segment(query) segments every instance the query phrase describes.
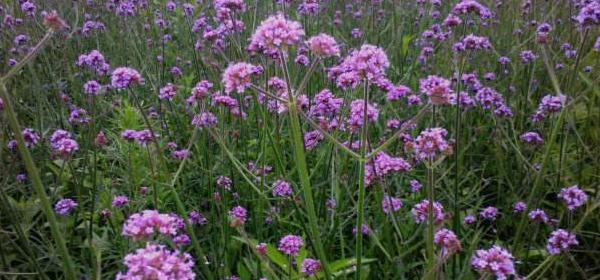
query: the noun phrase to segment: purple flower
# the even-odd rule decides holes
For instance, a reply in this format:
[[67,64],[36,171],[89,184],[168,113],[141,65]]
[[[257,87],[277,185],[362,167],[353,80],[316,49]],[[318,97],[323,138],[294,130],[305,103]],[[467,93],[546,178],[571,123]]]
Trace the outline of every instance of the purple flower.
[[410,180],[409,184],[410,186],[410,192],[415,193],[419,192],[422,188],[422,184],[417,180]]
[[527,207],[525,203],[521,201],[517,202],[513,205],[513,212],[516,213],[521,213],[525,211]]
[[452,150],[452,148],[445,138],[447,135],[447,130],[443,128],[437,128],[428,128],[424,130],[419,134],[415,140],[407,143],[409,150],[412,150],[416,158],[423,161],[426,160],[434,160],[438,153],[450,154]]
[[165,246],[148,243],[145,248],[137,249],[136,252],[126,255],[123,261],[127,269],[126,273],[120,272],[116,275],[116,280],[145,279],[167,279],[190,280],[195,279],[195,273],[193,272],[194,262],[191,256],[187,253],[182,253],[176,250],[172,251],[168,250]]
[[525,50],[520,53],[520,58],[522,63],[524,64],[528,64],[536,59],[538,57],[530,50]]
[[421,92],[426,95],[430,98],[430,102],[435,105],[440,105],[449,103],[452,95],[454,94],[451,85],[451,81],[445,79],[441,77],[431,75],[424,79],[419,80],[419,88]]
[[205,225],[207,222],[206,218],[200,213],[197,211],[191,211],[188,216],[188,217],[190,224],[195,225],[193,224],[201,225]]
[[[369,235],[371,233],[371,229],[369,228],[368,224],[364,223],[361,226],[361,231],[363,235]],[[356,235],[358,231],[356,227],[355,226],[352,230],[353,235]]]
[[40,138],[39,136],[33,129],[29,128],[24,128],[21,133],[23,138],[24,138],[24,141],[27,148],[31,148],[36,145],[38,144]]
[[111,86],[116,89],[123,89],[131,86],[140,84],[144,84],[144,80],[138,72],[134,69],[126,67],[120,67],[115,69],[112,73],[111,78]]
[[400,199],[386,195],[384,195],[383,200],[382,198],[381,205],[382,209],[385,214],[389,214],[393,212],[397,212],[402,206],[402,202]]
[[476,217],[472,215],[468,215],[464,217],[463,222],[466,225],[470,225],[475,223],[477,219],[476,218]]
[[[352,129],[355,130],[359,129],[363,125],[365,121],[363,120],[365,105],[365,101],[362,99],[358,99],[351,102],[350,107],[350,115],[348,119],[348,122]],[[379,111],[377,107],[377,104],[373,104],[369,103],[366,107],[367,113],[367,120],[372,122],[376,122],[379,115]]]
[[203,112],[198,115],[194,116],[193,120],[192,121],[192,125],[196,126],[198,128],[204,128],[204,127],[208,128],[216,126],[217,122],[217,118],[212,113],[208,112]]
[[590,27],[594,25],[600,25],[600,2],[596,1],[582,1],[582,3],[589,2],[583,5],[578,15],[573,18],[580,26],[585,27]]
[[55,212],[59,215],[64,216],[68,215],[72,210],[78,206],[78,205],[74,200],[67,198],[62,198],[64,199],[60,199],[55,205],[54,208]]
[[167,85],[159,89],[159,99],[163,100],[167,100],[171,101],[173,99],[177,92],[177,86],[171,83],[168,83]]
[[552,255],[556,255],[569,249],[569,247],[579,244],[577,240],[575,235],[563,229],[557,229],[550,234],[546,248],[548,252]]
[[373,45],[365,44],[360,49],[352,51],[339,65],[332,67],[328,70],[328,76],[330,80],[335,80],[338,87],[343,89],[350,88],[355,88],[358,84],[360,80],[366,79],[371,82],[375,82],[385,77],[385,73],[390,64],[386,54],[382,48]]
[[307,40],[306,43],[310,51],[319,56],[323,57],[340,56],[340,51],[338,45],[334,38],[324,33],[320,33],[320,34],[312,37]]
[[309,258],[305,258],[301,265],[301,270],[300,268],[301,273],[307,276],[312,276],[314,275],[321,270],[321,263],[317,260]]
[[543,144],[544,142],[540,135],[538,133],[534,132],[525,132],[527,133],[523,133],[520,137],[521,141],[522,141],[525,143],[538,146]]
[[587,194],[576,185],[566,188],[562,188],[560,192],[557,197],[563,199],[569,210],[573,210],[585,204],[588,198]]
[[400,157],[393,157],[384,152],[379,152],[373,159],[365,164],[365,184],[370,185],[375,178],[383,178],[389,174],[397,172],[405,172],[409,171],[413,167],[407,161]]
[[176,150],[171,153],[172,157],[177,160],[182,160],[191,156],[191,152],[189,150],[185,149],[180,149],[182,150]]
[[141,212],[131,215],[127,220],[123,226],[122,233],[123,236],[131,238],[134,240],[140,240],[149,238],[156,233],[169,237],[173,237],[177,236],[184,226],[183,220],[174,214],[162,214],[155,210],[145,210]]
[[476,1],[472,0],[463,0],[455,5],[452,10],[452,13],[457,14],[462,14],[473,13],[477,15],[482,19],[488,19],[492,17],[492,15],[489,9]]
[[530,220],[540,223],[548,223],[548,218],[545,212],[541,209],[534,209],[528,213],[528,216]]
[[480,212],[480,216],[484,219],[488,220],[493,221],[495,220],[498,214],[498,209],[492,206],[489,206],[485,208]]
[[98,95],[100,93],[101,87],[100,83],[94,80],[90,80],[84,84],[84,92],[89,95],[94,96]]
[[[424,199],[412,208],[411,212],[415,221],[415,223],[420,224],[428,220],[429,206],[430,204],[428,200]],[[445,218],[445,214],[443,212],[443,207],[441,203],[434,201],[432,207],[433,211],[434,223],[439,224],[443,222]]]
[[134,141],[137,137],[137,131],[130,129],[125,129],[121,134],[121,138],[122,138],[127,141],[130,142]]
[[285,51],[285,48],[297,45],[305,34],[303,29],[300,23],[285,18],[283,14],[278,14],[269,17],[260,24],[250,38],[250,43],[247,50],[253,53],[257,53],[261,52],[268,56],[277,57],[279,50]]
[[232,227],[236,227],[245,224],[245,223],[247,219],[247,211],[244,207],[240,206],[235,206],[228,213],[231,220],[230,224]]
[[458,239],[456,235],[453,231],[448,229],[442,228],[435,233],[434,238],[434,245],[441,247],[442,251],[442,256],[446,256],[452,254],[462,251],[461,243]]
[[304,246],[304,242],[300,236],[292,235],[286,235],[288,236],[284,236],[279,242],[279,245],[278,250],[287,255],[297,255],[300,250],[301,247]]
[[121,207],[127,205],[129,202],[129,200],[127,196],[119,195],[121,196],[115,196],[112,201],[112,206],[115,207]]
[[494,246],[487,250],[477,250],[471,259],[471,264],[473,268],[483,275],[488,274],[494,275],[497,279],[502,280],[508,279],[508,276],[517,274],[516,273],[514,266],[513,256],[506,250],[498,246]]
[[227,67],[223,73],[222,78],[222,82],[224,86],[225,90],[224,91],[228,94],[234,91],[238,93],[243,93],[251,84],[251,78],[252,76],[261,74],[263,70],[262,67],[243,62],[239,62],[241,63],[232,64]]
[[289,197],[293,195],[293,192],[291,187],[289,183],[283,180],[277,180],[273,185],[272,191],[272,195],[275,197]]

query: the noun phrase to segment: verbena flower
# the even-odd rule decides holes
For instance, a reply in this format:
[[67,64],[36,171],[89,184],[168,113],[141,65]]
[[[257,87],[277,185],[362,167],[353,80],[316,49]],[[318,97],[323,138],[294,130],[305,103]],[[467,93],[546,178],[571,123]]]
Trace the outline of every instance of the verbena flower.
[[569,210],[573,210],[585,204],[588,198],[587,194],[576,185],[566,188],[562,188],[560,192],[557,197],[563,199]]
[[275,197],[289,197],[293,195],[293,191],[290,184],[287,181],[283,180],[278,180],[273,184],[272,191],[272,195]]
[[[411,212],[415,221],[415,223],[420,224],[428,220],[429,206],[429,201],[425,199],[418,203],[413,206]],[[434,224],[438,224],[442,223],[445,219],[445,215],[443,212],[443,207],[441,203],[434,201],[432,206],[433,212]]]
[[127,205],[129,202],[129,200],[127,196],[119,195],[120,196],[115,196],[112,201],[112,206],[115,207],[121,207]]
[[389,61],[383,49],[373,45],[365,44],[360,49],[352,51],[339,65],[332,67],[328,70],[328,77],[333,80],[336,80],[336,83],[339,88],[355,88],[361,80],[365,79],[373,83],[385,77],[385,73],[389,65]]
[[497,218],[499,212],[497,208],[492,206],[489,206],[481,210],[480,215],[483,219],[493,221]]
[[77,204],[73,199],[66,198],[63,198],[58,201],[54,206],[54,208],[55,212],[59,215],[64,216],[68,215],[72,210],[78,206],[78,202]]
[[445,256],[460,252],[462,249],[461,243],[458,239],[456,235],[453,231],[448,229],[442,228],[435,233],[434,238],[434,245],[441,247],[442,252],[442,256]]
[[292,235],[286,235],[279,241],[279,245],[278,250],[287,255],[297,255],[299,252],[301,247],[304,246],[304,242],[300,236]]
[[261,74],[263,70],[262,67],[243,62],[231,64],[227,67],[223,73],[222,78],[222,82],[224,86],[224,91],[228,94],[234,91],[238,93],[243,93],[251,84],[251,80],[252,76]]
[[230,225],[233,227],[239,226],[244,224],[247,220],[247,210],[243,207],[238,205],[238,206],[233,207],[228,213],[230,218]]
[[571,246],[578,245],[579,243],[575,235],[563,229],[557,229],[551,233],[546,246],[547,251],[552,255],[556,255],[560,253],[568,250]]
[[195,279],[195,274],[193,270],[194,262],[191,256],[187,253],[183,253],[176,250],[172,251],[161,245],[147,243],[145,248],[138,249],[133,253],[126,255],[123,261],[128,270],[125,273],[121,272],[117,274],[116,280],[151,279],[169,279],[188,280]]
[[546,224],[544,223],[548,223],[549,220],[545,212],[541,209],[535,209],[531,211],[528,214],[529,219],[535,222],[541,223]]
[[284,51],[289,47],[297,45],[305,34],[303,29],[300,23],[285,18],[283,14],[278,14],[269,17],[260,24],[250,38],[250,43],[247,50],[253,53],[262,53],[269,56],[278,56],[278,50]]
[[127,88],[134,85],[144,84],[144,80],[140,74],[134,69],[126,67],[118,67],[112,72],[111,79],[111,86],[116,89],[122,89]]
[[174,214],[162,214],[155,210],[143,210],[142,212],[136,213],[129,217],[123,226],[122,235],[137,240],[146,239],[151,237],[155,234],[161,234],[171,238],[177,236],[184,226],[183,220]]
[[337,43],[333,37],[324,33],[320,33],[320,34],[309,38],[306,42],[306,44],[311,52],[312,52],[316,55],[323,57],[340,56],[340,51]]
[[431,75],[424,79],[419,79],[419,88],[421,92],[429,97],[432,104],[437,105],[448,104],[454,94],[452,88],[451,81],[450,81],[438,76]]
[[447,130],[443,128],[428,128],[424,130],[412,141],[406,143],[408,150],[412,151],[416,158],[423,161],[428,160],[432,160],[436,158],[438,154],[442,153],[445,154],[449,154],[452,152],[452,148],[445,138],[447,135]]
[[382,198],[381,205],[382,209],[385,214],[392,214],[390,213],[395,212],[399,211],[402,206],[402,202],[400,199],[386,195]]
[[476,251],[475,255],[472,256],[471,261],[471,266],[481,274],[489,274],[495,276],[499,280],[503,280],[508,279],[509,276],[517,274],[514,267],[514,257],[506,250],[498,246],[494,246],[486,250],[481,249]]
[[300,269],[301,273],[307,276],[312,276],[314,275],[321,270],[321,263],[317,260],[311,258],[307,258],[303,260],[303,261]]

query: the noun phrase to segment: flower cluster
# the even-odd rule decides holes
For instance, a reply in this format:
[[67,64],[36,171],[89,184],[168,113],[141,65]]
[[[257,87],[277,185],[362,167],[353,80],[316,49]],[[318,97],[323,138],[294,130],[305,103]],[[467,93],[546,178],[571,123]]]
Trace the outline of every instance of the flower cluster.
[[369,185],[377,178],[383,178],[389,174],[395,172],[406,172],[411,169],[411,165],[407,161],[400,157],[393,157],[384,152],[380,152],[375,155],[372,161],[365,163],[365,184]]
[[321,263],[317,260],[310,258],[306,258],[302,263],[300,269],[301,273],[307,276],[312,276],[314,275],[321,270]]
[[78,206],[78,202],[77,204],[73,199],[66,198],[62,198],[64,199],[60,199],[55,205],[54,208],[55,212],[59,215],[64,216],[68,215],[72,210]]
[[389,65],[389,61],[383,49],[374,45],[364,44],[359,50],[354,50],[338,65],[330,68],[328,72],[328,77],[333,80],[335,80],[338,87],[343,89],[354,88],[360,83],[360,81],[365,79],[371,82],[377,82],[380,80],[385,78],[385,73]]
[[144,80],[140,74],[135,69],[127,67],[119,67],[112,71],[111,78],[111,86],[116,89],[124,89],[134,85],[144,84]]
[[224,91],[228,94],[234,91],[238,93],[243,93],[251,84],[251,77],[262,73],[263,69],[262,67],[243,62],[239,62],[228,66],[223,73],[222,78],[222,82],[224,86]]
[[250,43],[247,50],[253,53],[262,53],[269,56],[277,57],[280,50],[283,51],[287,48],[298,44],[305,34],[303,29],[300,23],[285,18],[283,14],[278,14],[269,17],[260,24],[250,38]]
[[509,276],[517,274],[516,273],[514,266],[513,256],[506,250],[498,246],[494,246],[487,250],[480,249],[476,251],[476,253],[471,259],[471,266],[481,274],[489,274],[493,275],[500,280],[508,279]]
[[292,235],[286,235],[279,241],[279,245],[278,250],[287,255],[295,255],[299,252],[301,247],[304,246],[304,242],[300,236]]
[[290,185],[287,181],[283,180],[277,180],[273,185],[272,191],[272,195],[275,197],[289,197],[293,195],[293,193],[292,189]]
[[461,243],[458,239],[456,235],[453,231],[448,229],[442,228],[435,233],[434,238],[434,244],[442,248],[442,256],[446,256],[452,254],[462,251]]
[[386,195],[384,195],[383,200],[382,198],[381,205],[382,209],[385,214],[390,214],[394,212],[397,212],[402,206],[402,202],[400,199]]
[[452,88],[451,81],[438,76],[431,75],[424,79],[419,80],[419,88],[421,92],[429,97],[432,104],[437,105],[448,104],[452,98],[454,94]]
[[[348,123],[353,130],[357,130],[362,127],[365,122],[364,118],[365,102],[363,99],[358,99],[351,102],[350,107],[350,114],[348,118]],[[367,103],[366,110],[367,120],[373,122],[377,121],[379,115],[379,111],[376,104]]]
[[576,185],[566,188],[562,188],[560,192],[557,197],[563,199],[569,210],[573,210],[585,204],[588,198],[587,194]]
[[176,250],[172,251],[162,245],[147,243],[146,247],[138,249],[133,253],[128,254],[124,259],[124,263],[127,268],[127,272],[117,274],[116,280],[147,279],[167,279],[190,280],[195,279],[195,273],[193,272],[194,262],[193,258],[187,253],[182,253]]
[[123,226],[122,235],[136,240],[140,240],[150,238],[156,233],[167,236],[172,238],[178,235],[184,226],[183,220],[174,214],[162,214],[155,210],[145,210],[141,212],[131,215],[127,220]]
[[236,227],[244,224],[247,220],[247,210],[243,207],[238,205],[238,206],[233,207],[228,213],[230,218],[230,224],[232,227]]
[[340,55],[340,51],[336,41],[333,37],[324,33],[320,34],[309,38],[306,42],[308,49],[318,56],[324,57],[338,56]]
[[78,143],[74,140],[69,132],[59,129],[51,135],[50,139],[50,143],[53,151],[57,154],[64,157],[71,155],[80,149]]
[[563,229],[557,229],[551,233],[549,238],[547,244],[546,248],[549,253],[553,255],[559,254],[561,251],[565,251],[572,246],[580,244],[577,240],[575,235]]
[[410,141],[406,143],[408,150],[411,150],[416,158],[423,161],[428,160],[434,160],[438,153],[450,154],[452,151],[451,145],[447,142],[445,138],[448,133],[446,129],[437,127],[439,128],[428,128],[423,131],[418,135],[414,141]]
[[[411,212],[415,221],[415,223],[420,224],[427,221],[428,217],[430,202],[425,199],[413,206]],[[443,207],[441,203],[434,201],[432,205],[434,222],[436,224],[442,223],[445,219],[445,215],[443,212]]]

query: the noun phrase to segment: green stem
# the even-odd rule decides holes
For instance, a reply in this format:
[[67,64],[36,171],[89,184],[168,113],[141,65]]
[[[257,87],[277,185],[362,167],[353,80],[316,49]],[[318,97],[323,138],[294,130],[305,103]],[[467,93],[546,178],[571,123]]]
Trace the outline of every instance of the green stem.
[[44,189],[36,166],[29,150],[25,145],[25,141],[21,133],[21,127],[18,121],[17,115],[13,109],[11,100],[9,98],[6,87],[3,81],[0,84],[0,97],[5,101],[5,110],[10,128],[12,130],[17,142],[19,151],[32,182],[32,184],[40,202],[42,210],[48,221],[51,231],[52,237],[54,238],[59,251],[62,256],[63,268],[65,274],[65,278],[69,280],[76,280],[76,273],[75,268],[68,251],[65,240],[59,227],[49,199]]
[[357,213],[356,230],[357,228],[355,253],[356,261],[356,270],[355,279],[360,279],[362,258],[363,242],[362,227],[364,216],[365,183],[364,177],[365,173],[366,153],[368,129],[368,117],[367,113],[368,103],[368,90],[369,84],[365,79],[364,84],[363,102],[364,100],[363,111],[363,118],[361,130],[360,145],[360,151],[359,172],[358,176],[359,184],[359,189],[357,205]]

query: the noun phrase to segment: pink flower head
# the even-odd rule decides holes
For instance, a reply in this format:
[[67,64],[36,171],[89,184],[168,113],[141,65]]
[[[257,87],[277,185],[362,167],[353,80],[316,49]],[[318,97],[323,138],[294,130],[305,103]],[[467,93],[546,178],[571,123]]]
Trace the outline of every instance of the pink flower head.
[[286,48],[292,46],[297,45],[305,34],[301,24],[298,22],[286,19],[283,14],[278,14],[269,17],[261,23],[252,35],[250,39],[250,44],[247,49],[252,53],[257,53],[261,52],[266,55],[271,56],[277,56],[279,50],[285,51]]
[[287,255],[297,255],[300,250],[300,248],[305,244],[300,236],[292,235],[288,235],[286,236],[285,236],[280,240],[278,250]]
[[461,243],[458,239],[455,233],[451,230],[443,228],[437,231],[434,236],[434,244],[442,248],[442,256],[444,256],[462,251]]
[[447,154],[452,152],[452,147],[448,143],[445,138],[447,135],[447,130],[443,128],[428,128],[421,132],[413,142],[408,142],[408,148],[412,149],[414,154],[417,159],[421,160],[425,160],[434,159],[438,153],[443,153]]
[[144,84],[144,80],[140,74],[134,69],[126,67],[120,67],[115,69],[112,73],[111,78],[111,84],[113,88],[118,89],[123,89],[131,86],[140,84]]
[[355,88],[358,84],[360,80],[366,79],[373,83],[382,79],[385,77],[385,73],[390,64],[386,54],[382,48],[373,45],[365,44],[360,49],[352,51],[342,62],[342,63],[329,69],[328,73],[329,79],[335,79],[339,88]]
[[263,70],[262,67],[243,62],[239,62],[241,63],[232,64],[227,67],[223,73],[222,78],[222,82],[224,86],[225,90],[224,91],[228,94],[234,91],[238,93],[243,93],[251,84],[251,76],[261,74]]
[[240,206],[234,206],[229,212],[229,216],[231,220],[230,224],[233,228],[234,227],[245,224],[245,223],[247,219],[247,211],[244,207]]
[[291,187],[289,183],[287,181],[283,180],[277,180],[273,185],[272,193],[274,197],[288,197],[292,196],[293,192]]
[[159,89],[159,99],[163,100],[167,100],[171,101],[173,99],[177,92],[177,86],[171,83],[168,83],[167,85]]
[[576,185],[567,188],[563,188],[558,195],[559,198],[563,199],[569,210],[573,210],[585,204],[588,198],[587,194]]
[[[351,102],[350,107],[350,115],[348,119],[349,125],[352,127],[350,128],[355,130],[361,127],[366,122],[363,119],[365,106],[363,99],[358,99]],[[367,113],[367,120],[373,122],[377,121],[379,115],[379,111],[376,104],[368,103],[366,107]]]
[[301,273],[307,276],[312,276],[314,275],[321,270],[321,263],[317,260],[310,258],[305,258],[301,265],[301,270],[300,268]]
[[506,250],[498,246],[494,246],[487,250],[477,250],[475,254],[471,259],[471,266],[481,274],[490,274],[496,276],[497,279],[502,280],[508,279],[508,276],[517,274],[516,273],[514,266],[513,256]]
[[174,214],[162,214],[155,210],[145,210],[141,212],[133,214],[128,218],[123,227],[122,235],[137,240],[145,239],[149,238],[156,233],[170,237],[177,236],[179,232],[184,226],[183,220]]
[[419,82],[419,86],[421,93],[425,94],[429,97],[432,104],[437,105],[448,104],[451,100],[454,93],[452,89],[451,81],[438,76],[429,75],[426,79],[421,79]]
[[72,210],[78,206],[78,202],[77,204],[73,199],[65,198],[60,200],[55,204],[54,208],[55,212],[59,215],[64,216],[68,215]]
[[393,212],[397,212],[402,206],[402,202],[400,199],[386,195],[384,195],[383,200],[382,198],[381,205],[382,209],[385,214],[389,214]]
[[178,251],[171,251],[162,245],[156,245],[148,242],[145,248],[137,249],[135,253],[128,254],[124,259],[124,263],[128,270],[125,273],[119,272],[116,277],[117,280],[145,279],[167,279],[190,280],[195,279],[195,273],[193,272],[194,262],[191,256],[187,253],[182,253]]
[[[423,200],[412,208],[411,212],[415,221],[415,223],[420,224],[428,220],[429,206],[429,200]],[[437,202],[433,202],[432,208],[433,210],[434,223],[439,224],[443,222],[445,218],[445,214],[443,212],[443,207],[441,203]]]
[[340,56],[340,51],[337,43],[333,37],[322,32],[321,34],[311,37],[306,41],[306,43],[310,51],[311,51],[315,54],[324,58],[334,56]]
[[562,251],[566,251],[570,247],[574,245],[578,245],[579,243],[576,238],[575,234],[573,234],[563,229],[559,229],[554,231],[550,234],[546,248],[549,253],[553,255],[559,254]]

